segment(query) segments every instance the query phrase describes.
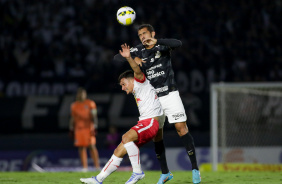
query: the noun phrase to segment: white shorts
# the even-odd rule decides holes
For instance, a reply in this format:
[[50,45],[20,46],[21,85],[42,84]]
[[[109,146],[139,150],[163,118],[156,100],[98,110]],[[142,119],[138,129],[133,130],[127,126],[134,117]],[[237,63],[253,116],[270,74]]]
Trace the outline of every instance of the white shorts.
[[179,94],[179,91],[172,91],[174,92],[170,92],[168,95],[160,97],[159,98],[160,101],[164,112],[164,114],[163,116],[159,118],[159,128],[163,128],[165,120],[165,116],[169,117],[168,118],[168,121],[169,123],[186,122],[187,118],[183,104]]

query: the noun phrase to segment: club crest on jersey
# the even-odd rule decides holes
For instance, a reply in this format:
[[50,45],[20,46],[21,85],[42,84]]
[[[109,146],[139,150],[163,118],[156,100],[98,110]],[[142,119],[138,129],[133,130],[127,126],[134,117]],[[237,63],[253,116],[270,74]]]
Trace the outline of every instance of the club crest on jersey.
[[88,109],[88,105],[84,105],[84,108],[87,109]]
[[143,100],[139,99],[141,98],[135,97],[135,100],[138,107],[138,103]]
[[161,56],[161,54],[158,50],[155,55],[155,59],[162,57]]

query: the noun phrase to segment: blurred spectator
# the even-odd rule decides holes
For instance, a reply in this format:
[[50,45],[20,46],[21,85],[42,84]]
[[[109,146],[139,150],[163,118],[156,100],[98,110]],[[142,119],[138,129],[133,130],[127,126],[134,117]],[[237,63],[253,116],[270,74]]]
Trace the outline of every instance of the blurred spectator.
[[121,140],[120,141],[120,136],[116,127],[112,125],[109,127],[109,131],[106,137],[106,143],[107,147],[109,150],[113,150],[116,149]]
[[[96,80],[103,80],[115,83],[115,75],[104,75],[103,72],[120,70],[123,65],[111,61],[114,54],[118,52],[120,46],[124,41],[134,46],[138,41],[138,36],[129,33],[141,23],[148,23],[153,24],[160,37],[165,36],[182,40],[183,44],[181,51],[177,51],[175,62],[177,62],[175,72],[179,69],[186,71],[197,69],[207,76],[213,76],[213,81],[277,81],[282,80],[282,75],[281,14],[281,1],[250,0],[246,1],[242,0],[220,1],[214,4],[207,0],[199,1],[189,0],[161,1],[151,1],[147,0],[139,1],[128,1],[128,6],[132,6],[136,10],[137,18],[134,25],[126,27],[119,25],[114,14],[121,5],[117,0],[98,1],[92,0],[77,1],[73,0],[43,1],[0,0],[0,10],[2,14],[0,22],[0,52],[1,60],[0,79],[20,78],[24,75],[27,80],[32,80],[36,77],[54,79],[58,77],[63,79],[80,78],[95,80],[91,83],[100,83]],[[108,91],[110,85],[100,86],[101,91]],[[94,72],[100,76],[92,78]],[[143,8],[148,3],[152,6]]]

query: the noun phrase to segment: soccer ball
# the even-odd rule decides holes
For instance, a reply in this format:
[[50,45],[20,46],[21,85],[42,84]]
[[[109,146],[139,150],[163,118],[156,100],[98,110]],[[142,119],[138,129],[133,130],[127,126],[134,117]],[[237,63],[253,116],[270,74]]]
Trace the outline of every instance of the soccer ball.
[[136,17],[136,13],[135,12],[131,7],[125,6],[123,7],[121,7],[117,12],[117,19],[119,23],[126,26],[131,25],[134,21]]

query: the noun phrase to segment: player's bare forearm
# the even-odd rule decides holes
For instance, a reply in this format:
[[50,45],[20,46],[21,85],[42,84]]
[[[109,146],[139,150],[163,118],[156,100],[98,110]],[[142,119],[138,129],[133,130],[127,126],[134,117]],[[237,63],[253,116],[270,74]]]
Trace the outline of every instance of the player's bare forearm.
[[122,56],[127,60],[131,67],[134,72],[134,76],[138,79],[142,80],[143,78],[143,74],[140,68],[137,64],[133,59],[131,56],[130,51],[130,47],[126,43],[122,45],[121,46],[122,50],[119,51]]
[[96,130],[97,128],[98,130],[98,120],[97,109],[92,109],[91,112],[93,119],[94,124],[93,124]]
[[94,125],[95,129],[98,129],[98,117],[96,115],[94,118]]
[[143,74],[140,68],[136,62],[134,61],[132,57],[128,58],[126,58],[129,63],[131,67],[134,72],[135,79],[136,78],[140,80],[143,80],[144,75]]

